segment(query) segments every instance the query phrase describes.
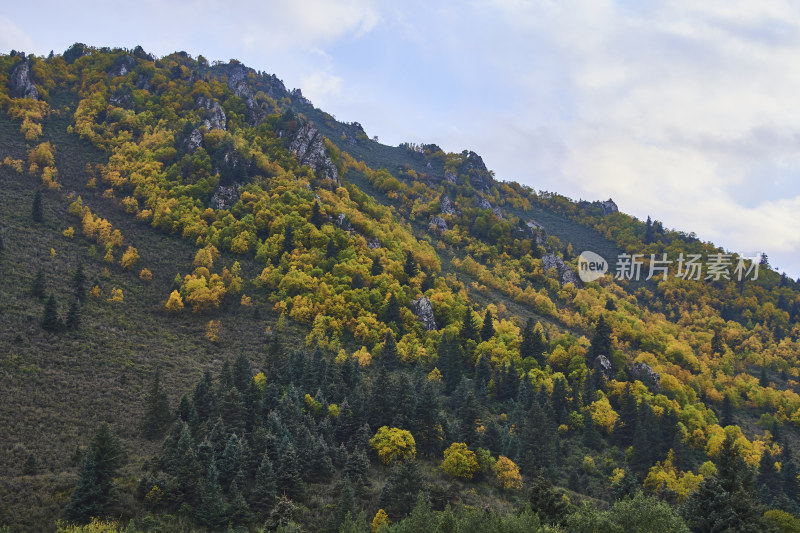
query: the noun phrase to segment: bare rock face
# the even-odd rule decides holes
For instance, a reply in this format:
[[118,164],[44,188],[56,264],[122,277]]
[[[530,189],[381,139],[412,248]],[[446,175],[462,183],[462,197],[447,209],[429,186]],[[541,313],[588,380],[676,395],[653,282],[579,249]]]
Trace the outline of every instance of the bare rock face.
[[492,212],[497,218],[502,219],[504,218],[503,213],[501,208],[497,207],[493,207],[492,210]]
[[422,297],[411,302],[411,309],[420,321],[428,331],[436,330],[437,328],[431,302],[426,296],[422,296]]
[[614,377],[612,365],[609,359],[604,355],[599,355],[595,360],[594,366],[595,370],[599,371],[606,381],[610,380]]
[[441,213],[451,215],[456,215],[460,213],[446,193],[443,193],[440,197],[440,209]]
[[329,179],[338,184],[339,183],[338,170],[326,152],[322,134],[310,122],[304,122],[297,130],[289,145],[289,150],[294,153],[301,165],[306,164],[310,166],[318,177]]
[[596,201],[592,203],[592,205],[601,209],[604,215],[607,215],[615,213],[619,211],[616,203],[611,199],[604,201]]
[[380,240],[376,238],[366,238],[366,240],[368,248],[373,249],[377,249],[382,247],[382,244]]
[[457,177],[455,173],[451,171],[447,171],[444,176],[446,181],[453,184],[457,183]]
[[537,245],[541,245],[544,244],[544,237],[545,229],[543,225],[539,223],[534,220],[529,220],[526,224],[529,229],[534,240]]
[[136,65],[136,61],[134,57],[125,55],[119,57],[108,71],[108,75],[112,77],[120,76],[124,76],[128,74]]
[[203,137],[200,131],[195,128],[190,134],[187,140],[187,149],[189,153],[192,153],[203,145]]
[[210,200],[211,207],[215,209],[227,209],[233,206],[239,199],[239,185],[225,186],[220,185]]
[[639,362],[633,365],[631,372],[631,376],[634,380],[638,380],[647,385],[656,391],[660,391],[660,375],[656,372],[647,363]]
[[38,90],[32,79],[31,61],[21,53],[18,54],[24,58],[10,71],[9,82],[10,96],[17,98],[26,98],[38,100],[39,94]]
[[214,130],[225,130],[227,120],[224,111],[217,101],[202,96],[197,99],[196,105],[198,109],[206,109],[206,117],[204,121],[204,124],[209,131]]
[[429,228],[433,231],[439,232],[443,232],[449,230],[449,227],[446,220],[438,216],[434,216],[431,220],[429,224]]
[[477,204],[480,209],[492,209],[492,207],[489,201],[484,198],[485,197],[478,196],[477,199]]
[[572,283],[578,288],[582,286],[580,280],[577,276],[563,260],[562,258],[552,253],[549,253],[542,256],[542,265],[545,272],[549,271],[551,268],[555,269],[559,277],[559,280],[562,286],[568,283]]

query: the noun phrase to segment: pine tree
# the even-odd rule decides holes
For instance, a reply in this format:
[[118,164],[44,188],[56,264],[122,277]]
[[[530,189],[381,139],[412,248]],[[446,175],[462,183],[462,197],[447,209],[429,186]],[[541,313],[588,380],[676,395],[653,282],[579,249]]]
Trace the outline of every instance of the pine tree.
[[482,340],[487,341],[493,337],[495,333],[492,314],[490,309],[487,309],[485,314],[483,323],[480,334]]
[[79,329],[81,321],[80,316],[80,307],[77,300],[73,300],[70,305],[67,315],[66,320],[66,328],[70,330],[75,330]]
[[473,321],[472,309],[466,308],[460,331],[459,336],[462,341],[471,340],[478,342],[480,337]]
[[552,401],[556,424],[561,424],[565,422],[567,417],[568,400],[567,395],[567,381],[563,378],[559,377],[553,381]]
[[51,292],[45,304],[41,325],[44,330],[51,332],[56,332],[62,329],[62,323],[60,318],[58,315],[58,306],[55,298],[52,292]]
[[251,521],[252,515],[251,510],[239,487],[238,481],[234,481],[230,490],[230,504],[227,511],[227,515],[229,520],[229,526],[243,526],[247,524]]
[[425,482],[416,460],[396,461],[379,498],[379,506],[387,512],[395,520],[401,519],[412,511],[419,492],[425,490]]
[[723,399],[721,410],[720,419],[720,424],[723,428],[734,424],[732,403],[729,396],[726,394]]
[[23,475],[36,475],[38,468],[37,462],[33,454],[29,454],[26,459],[22,471]]
[[398,368],[399,363],[399,359],[397,351],[397,347],[395,342],[394,335],[391,330],[387,330],[381,354],[381,366],[388,371],[392,371]]
[[724,354],[725,350],[725,344],[718,330],[715,330],[711,341],[711,347],[712,353],[717,354]]
[[199,499],[198,504],[195,510],[195,517],[198,523],[213,531],[219,530],[225,522],[225,506],[223,501],[221,488],[218,479],[218,472],[213,457],[199,488]]
[[277,492],[277,485],[275,473],[268,452],[265,451],[255,477],[253,489],[251,490],[250,502],[252,509],[263,514],[268,511],[276,496]]
[[31,295],[40,299],[44,299],[46,295],[46,284],[45,277],[43,269],[39,268],[33,281],[31,285],[30,291]]
[[595,326],[595,330],[587,355],[588,360],[592,365],[598,356],[603,355],[610,359],[611,359],[611,340],[612,328],[606,323],[605,319],[602,315],[598,320]]
[[529,318],[526,323],[522,336],[522,340],[520,346],[520,355],[523,359],[531,357],[536,360],[540,367],[544,367],[543,353],[547,350],[547,344],[544,338],[541,327],[538,323],[534,327],[533,319]]
[[485,399],[488,384],[492,377],[491,369],[487,357],[482,354],[479,357],[475,370],[474,387],[476,393],[484,399]]
[[323,215],[322,215],[319,203],[316,200],[312,205],[312,211],[310,221],[317,229],[320,229],[324,221]]
[[305,488],[300,472],[297,451],[294,445],[290,442],[285,446],[281,452],[277,477],[278,488],[279,492],[285,494],[293,499],[298,499],[304,494]]
[[461,381],[463,373],[462,357],[462,353],[460,345],[445,334],[440,341],[437,351],[440,363],[440,370],[443,375],[444,389],[446,394],[452,393]]
[[32,206],[32,218],[34,222],[39,223],[43,222],[44,218],[43,211],[43,201],[42,192],[40,188],[35,194]]
[[555,449],[557,437],[554,424],[540,404],[535,400],[531,408],[526,415],[522,431],[520,457],[522,458],[521,466],[524,472],[529,475],[539,471],[547,472],[555,465]]
[[145,438],[152,440],[162,437],[168,426],[171,419],[170,408],[166,392],[161,389],[160,378],[160,371],[157,370],[155,374],[145,402],[145,412],[142,424],[142,433]]
[[91,517],[97,517],[102,516],[104,511],[115,496],[115,488],[113,480],[119,469],[124,463],[124,455],[119,441],[107,424],[102,424],[93,438],[81,470],[81,475],[66,510],[68,519],[81,523],[88,523]]
[[382,265],[379,260],[376,256],[373,260],[370,271],[370,274],[373,278],[382,274],[384,270]]
[[647,216],[644,240],[645,244],[653,243],[653,225],[650,216]]
[[86,283],[87,279],[84,270],[83,262],[79,262],[75,272],[72,279],[72,287],[74,291],[75,297],[80,301],[85,300],[86,296]]
[[558,523],[569,510],[569,504],[564,500],[559,492],[555,490],[552,484],[548,478],[537,474],[530,483],[530,489],[528,493],[528,499],[531,505],[531,510],[535,512],[544,523],[552,525]]
[[400,316],[400,310],[399,303],[395,294],[391,293],[389,298],[386,304],[383,315],[384,322],[388,325],[393,323],[399,327],[401,323]]
[[406,257],[404,267],[404,272],[408,279],[415,277],[419,272],[419,268],[415,260],[413,255],[410,251],[406,251]]

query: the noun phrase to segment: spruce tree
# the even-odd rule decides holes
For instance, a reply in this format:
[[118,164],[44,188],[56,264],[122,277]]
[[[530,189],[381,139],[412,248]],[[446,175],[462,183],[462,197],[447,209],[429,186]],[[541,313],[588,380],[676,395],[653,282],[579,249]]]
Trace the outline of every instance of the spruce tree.
[[414,258],[413,254],[409,251],[406,251],[406,257],[404,267],[404,272],[409,279],[415,277],[419,272],[419,268]]
[[41,189],[36,191],[33,202],[31,215],[34,222],[39,223],[43,222],[44,218],[43,211],[43,200],[42,193]]
[[305,491],[305,487],[301,475],[299,467],[299,462],[295,446],[290,441],[283,449],[280,455],[279,466],[277,476],[278,489],[280,493],[285,494],[290,498],[295,499],[301,498]]
[[388,479],[381,493],[379,500],[379,506],[385,510],[389,515],[394,517],[398,520],[403,518],[411,512],[414,506],[418,493],[426,488],[424,478],[415,459],[398,462],[393,466]]
[[38,467],[37,462],[33,454],[29,454],[26,459],[24,463],[22,471],[23,475],[34,475],[38,472]]
[[612,328],[606,323],[605,319],[602,315],[598,320],[595,326],[595,331],[587,354],[587,358],[591,366],[599,355],[603,355],[610,359],[611,359],[611,340]]
[[160,371],[156,371],[145,401],[145,411],[144,418],[142,422],[142,433],[145,438],[152,440],[159,438],[163,435],[167,428],[171,419],[170,408],[166,392],[162,390],[160,382]]
[[396,370],[399,364],[399,359],[394,335],[391,330],[387,330],[381,354],[381,366],[388,371]]
[[312,205],[312,211],[310,221],[317,229],[320,229],[324,221],[323,215],[322,215],[319,203],[316,200]]
[[51,332],[56,332],[62,329],[62,323],[60,318],[58,315],[58,306],[55,298],[52,292],[51,292],[45,304],[43,314],[41,325],[44,330]]
[[276,497],[277,486],[275,472],[268,452],[265,451],[255,476],[253,488],[251,492],[250,499],[251,508],[255,511],[264,514],[269,510]]
[[70,330],[75,330],[79,329],[81,321],[80,316],[80,308],[79,304],[77,300],[73,300],[70,305],[67,315],[66,320],[66,328]]
[[493,337],[495,333],[492,314],[490,309],[487,309],[485,314],[483,323],[480,334],[482,340],[487,341]]
[[382,265],[380,262],[378,257],[374,257],[373,260],[370,271],[370,274],[373,278],[382,274],[384,270]]
[[215,462],[212,458],[205,475],[200,485],[199,490],[198,504],[195,510],[195,518],[199,524],[213,531],[219,530],[225,523],[225,508],[220,485],[218,479],[218,473]]
[[44,272],[42,268],[39,268],[33,281],[31,285],[30,291],[31,295],[40,299],[44,299],[46,295],[46,284]]
[[287,225],[284,231],[283,243],[281,256],[283,253],[287,253],[291,254],[295,247],[294,240],[294,231],[291,225]]
[[388,325],[392,323],[396,324],[399,328],[400,322],[400,310],[399,303],[395,294],[391,293],[389,298],[386,304],[383,315],[383,321]]
[[457,342],[446,335],[444,335],[440,341],[437,351],[440,367],[440,371],[443,375],[444,389],[445,393],[449,394],[453,392],[461,381],[463,372],[462,355],[461,347]]
[[538,401],[534,401],[525,418],[522,433],[520,455],[522,459],[521,466],[524,473],[530,475],[538,471],[549,472],[555,464],[556,433],[554,424]]
[[73,521],[81,523],[88,523],[91,518],[103,516],[105,510],[114,499],[116,492],[113,480],[119,469],[124,463],[124,455],[119,441],[107,424],[102,424],[91,442],[81,470],[81,475],[66,510],[67,517]]
[[480,339],[478,331],[473,321],[473,315],[471,309],[467,308],[464,315],[461,328],[459,334],[461,341],[472,340],[476,342]]
[[72,287],[74,291],[75,296],[79,301],[83,301],[86,297],[86,283],[87,279],[84,270],[83,262],[79,262],[75,272],[72,278]]

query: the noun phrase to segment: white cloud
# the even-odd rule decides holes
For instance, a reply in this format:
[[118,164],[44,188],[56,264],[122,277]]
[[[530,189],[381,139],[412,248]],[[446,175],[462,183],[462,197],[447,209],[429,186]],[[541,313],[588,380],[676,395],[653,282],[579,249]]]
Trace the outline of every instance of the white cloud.
[[0,50],[7,52],[13,49],[26,52],[31,53],[34,48],[33,40],[18,26],[6,17],[0,16]]

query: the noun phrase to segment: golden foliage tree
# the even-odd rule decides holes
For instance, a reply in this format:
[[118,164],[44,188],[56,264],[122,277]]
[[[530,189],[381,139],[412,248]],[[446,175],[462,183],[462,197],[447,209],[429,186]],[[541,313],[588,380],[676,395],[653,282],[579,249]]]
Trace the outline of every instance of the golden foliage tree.
[[444,459],[441,464],[440,467],[447,475],[464,479],[469,481],[480,469],[475,453],[469,449],[465,443],[461,442],[454,442],[444,452]]
[[386,465],[390,464],[394,459],[403,460],[416,457],[416,444],[413,436],[409,431],[396,428],[389,428],[383,425],[369,441],[372,448],[375,449],[382,463]]

